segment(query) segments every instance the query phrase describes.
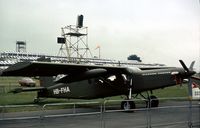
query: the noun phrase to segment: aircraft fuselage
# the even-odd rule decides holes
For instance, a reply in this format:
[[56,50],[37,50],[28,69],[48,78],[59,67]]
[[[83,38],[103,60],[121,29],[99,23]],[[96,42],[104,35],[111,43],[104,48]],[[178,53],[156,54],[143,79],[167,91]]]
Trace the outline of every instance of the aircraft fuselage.
[[[71,99],[69,98],[82,99],[90,99],[101,98],[119,95],[128,95],[130,87],[130,79],[132,79],[132,93],[140,93],[145,91],[157,89],[175,85],[179,83],[180,83],[179,78],[178,79],[176,75],[177,73],[182,74],[184,74],[184,69],[180,68],[170,68],[166,69],[142,70],[132,70],[130,74],[128,75],[123,74],[123,77],[110,74],[109,76],[93,78],[87,80],[83,80],[75,82],[69,83],[58,83],[51,86],[44,90],[39,91],[38,94],[39,97],[47,97],[62,98],[66,98]],[[110,79],[112,76],[114,80]]]

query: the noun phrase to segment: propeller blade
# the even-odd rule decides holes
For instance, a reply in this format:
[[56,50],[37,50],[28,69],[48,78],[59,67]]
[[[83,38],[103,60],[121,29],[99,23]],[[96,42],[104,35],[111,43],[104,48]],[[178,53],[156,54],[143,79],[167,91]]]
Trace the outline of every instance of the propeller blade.
[[191,66],[190,64],[189,70],[192,70],[193,72],[193,66],[194,68],[195,61],[192,61]]
[[182,60],[179,60],[179,61],[186,72],[189,72],[189,70],[185,64]]

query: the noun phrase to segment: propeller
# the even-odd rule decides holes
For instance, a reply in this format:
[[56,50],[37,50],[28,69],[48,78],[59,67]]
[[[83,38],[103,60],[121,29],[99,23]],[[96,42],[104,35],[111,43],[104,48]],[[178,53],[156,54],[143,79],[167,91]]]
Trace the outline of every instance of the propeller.
[[197,72],[193,71],[193,68],[195,61],[192,62],[189,69],[188,68],[182,60],[179,60],[179,62],[180,62],[182,66],[185,71],[185,73],[183,74],[181,74],[183,78],[184,79],[188,79],[189,78]]
[[189,72],[189,70],[185,64],[182,60],[179,60],[179,61],[186,72]]
[[190,99],[192,96],[192,83],[191,79],[192,75],[193,75],[197,72],[193,71],[193,68],[195,61],[192,62],[189,69],[188,68],[182,60],[179,60],[179,62],[180,62],[182,66],[185,71],[185,73],[183,74],[181,74],[183,78],[181,79],[188,79],[188,89]]

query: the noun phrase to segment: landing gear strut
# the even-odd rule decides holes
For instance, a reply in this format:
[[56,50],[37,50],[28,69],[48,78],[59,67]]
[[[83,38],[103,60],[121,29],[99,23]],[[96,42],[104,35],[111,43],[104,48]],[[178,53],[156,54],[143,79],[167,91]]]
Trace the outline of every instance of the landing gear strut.
[[127,110],[135,109],[135,105],[134,101],[131,100],[132,96],[132,78],[130,81],[129,95],[127,97],[128,100],[122,101],[121,104],[121,109],[128,111]]

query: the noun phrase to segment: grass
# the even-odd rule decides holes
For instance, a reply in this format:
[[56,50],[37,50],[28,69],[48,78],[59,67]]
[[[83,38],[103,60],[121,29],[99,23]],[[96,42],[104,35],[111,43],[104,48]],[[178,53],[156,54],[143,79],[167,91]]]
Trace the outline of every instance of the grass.
[[155,95],[160,98],[165,98],[180,97],[187,97],[188,95],[188,88],[187,84],[183,84],[182,86],[178,85],[170,87],[163,89],[159,89],[154,91],[154,95]]

